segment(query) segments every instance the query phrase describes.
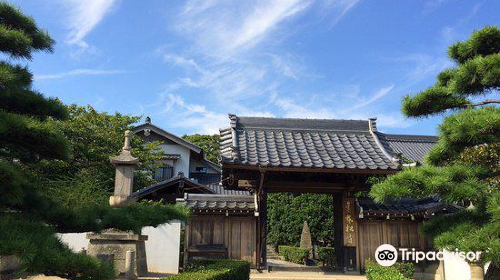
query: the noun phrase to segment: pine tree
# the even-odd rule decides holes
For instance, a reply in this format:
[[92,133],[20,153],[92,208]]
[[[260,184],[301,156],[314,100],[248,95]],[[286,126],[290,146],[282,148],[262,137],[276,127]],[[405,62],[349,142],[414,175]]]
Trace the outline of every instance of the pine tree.
[[0,255],[15,255],[21,260],[24,270],[30,272],[41,272],[52,275],[59,275],[67,278],[98,279],[112,277],[112,269],[93,258],[80,254],[74,254],[55,236],[55,232],[74,232],[97,231],[112,227],[118,229],[140,231],[143,226],[154,226],[167,222],[172,219],[186,219],[185,209],[157,204],[137,204],[117,209],[104,205],[75,209],[57,203],[43,191],[43,186],[33,174],[32,169],[43,160],[67,160],[70,148],[67,141],[58,129],[57,122],[68,119],[68,112],[59,100],[47,98],[32,88],[33,78],[27,67],[14,63],[23,60],[31,60],[33,52],[40,51],[52,52],[53,41],[45,30],[39,29],[32,18],[23,14],[20,10],[6,3],[0,2],[0,51],[6,56],[0,63]]
[[435,147],[427,154],[425,166],[408,168],[373,186],[370,194],[377,202],[383,202],[389,198],[420,197],[437,195],[445,202],[465,205],[465,209],[453,214],[434,217],[424,224],[422,231],[434,238],[435,245],[441,249],[482,252],[483,262],[491,261],[497,269],[500,262],[500,193],[499,189],[500,137],[500,109],[497,105],[500,101],[486,98],[490,96],[498,96],[500,88],[500,28],[490,26],[474,32],[468,40],[454,44],[449,47],[448,55],[456,63],[456,67],[445,70],[438,75],[436,84],[413,96],[409,95],[404,98],[402,110],[406,116],[418,118],[438,114],[449,114],[439,127],[439,140]]

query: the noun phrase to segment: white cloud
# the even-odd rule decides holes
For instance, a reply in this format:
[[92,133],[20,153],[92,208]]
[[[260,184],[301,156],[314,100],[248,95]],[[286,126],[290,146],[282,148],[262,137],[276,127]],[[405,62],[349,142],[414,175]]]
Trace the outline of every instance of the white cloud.
[[117,74],[126,73],[126,71],[120,70],[111,70],[89,69],[75,69],[70,71],[54,74],[45,74],[35,75],[33,79],[37,80],[60,79],[69,77],[80,76],[95,76],[110,75]]
[[436,57],[431,55],[419,53],[414,53],[401,57],[391,60],[398,62],[413,64],[413,66],[406,75],[406,78],[412,83],[417,82],[429,77],[437,74],[441,71],[454,65],[452,61],[451,61],[445,57]]
[[66,23],[69,30],[67,41],[67,43],[76,45],[84,49],[88,48],[89,45],[83,40],[102,20],[111,10],[116,0],[66,0],[61,2],[67,10]]
[[332,20],[331,21],[330,26],[333,26],[339,22],[348,12],[350,10],[358,4],[361,0],[325,0],[323,3],[324,11],[326,11],[326,13],[332,14],[331,16]]
[[[227,112],[248,116],[270,116],[306,118],[336,118],[335,109],[339,99],[331,98],[332,103],[324,100],[338,93],[312,100],[308,98],[307,93],[296,97],[297,90],[295,85],[299,83],[308,83],[322,77],[312,69],[307,69],[307,58],[275,47],[284,38],[301,28],[301,23],[291,25],[289,22],[298,20],[304,13],[313,13],[318,20],[336,23],[360,1],[356,0],[338,0],[325,3],[321,1],[305,0],[258,0],[254,1],[188,0],[171,24],[177,34],[190,42],[189,47],[180,50],[170,45],[158,48],[156,53],[161,55],[165,62],[182,70],[178,76],[171,79],[165,86],[165,93],[161,98],[162,117],[173,117],[184,120],[170,123],[201,132],[215,133],[219,127],[226,127],[228,123]],[[187,102],[193,94],[199,94],[196,103],[206,104],[207,107]],[[351,93],[346,99],[357,100]],[[183,96],[176,94],[186,88]],[[320,12],[324,17],[318,17]],[[354,92],[351,87],[348,92]],[[355,92],[360,91],[357,86]]]
[[273,30],[281,23],[286,20],[307,9],[312,1],[294,0],[261,0],[248,2],[236,1],[209,1],[203,4],[198,1],[188,1],[185,6],[184,10],[176,20],[176,26],[178,31],[185,36],[193,39],[199,48],[204,52],[217,56],[228,56],[240,50],[246,50],[254,46],[260,42]]
[[273,104],[277,106],[282,112],[282,117],[293,118],[305,118],[324,119],[333,118],[337,117],[333,114],[333,109],[328,109],[323,106],[319,104],[312,104],[312,107],[305,104],[300,104],[296,101],[291,98],[281,98],[276,96],[278,95],[273,95],[271,99],[272,99]]
[[268,1],[263,2],[261,7],[257,7],[243,20],[243,24],[230,35],[231,40],[228,43],[229,50],[235,49],[246,46],[250,47],[253,45],[258,43],[264,36],[268,32],[282,21],[294,15],[308,7],[310,3],[309,1],[298,0]]
[[394,86],[392,83],[390,86],[384,87],[379,90],[368,99],[364,98],[363,99],[364,101],[359,102],[359,103],[352,107],[350,108],[352,109],[356,109],[361,108],[374,102],[379,99],[383,97],[391,91],[394,87]]
[[206,109],[205,105],[192,104],[184,101],[184,100],[180,95],[168,94],[163,94],[161,95],[163,111],[161,112],[162,118],[166,118],[166,121],[174,127],[192,130],[193,133],[214,134],[219,133],[219,128],[227,126],[228,120],[228,114],[218,113]]
[[445,5],[450,2],[454,1],[456,0],[429,0],[424,3],[424,7],[423,12],[424,14],[428,14],[433,12],[440,8],[441,6]]

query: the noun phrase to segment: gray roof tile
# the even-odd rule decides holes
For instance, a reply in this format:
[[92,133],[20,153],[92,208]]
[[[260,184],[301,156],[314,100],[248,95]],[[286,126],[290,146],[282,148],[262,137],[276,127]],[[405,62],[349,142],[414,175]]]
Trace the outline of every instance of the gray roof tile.
[[358,213],[369,216],[403,215],[425,216],[429,216],[435,213],[441,212],[441,213],[458,211],[461,207],[457,205],[443,203],[438,197],[429,197],[418,199],[404,198],[406,199],[394,199],[383,204],[375,203],[372,198],[364,197],[359,197],[357,200]]
[[[258,166],[309,168],[350,169],[368,169],[397,170],[400,166],[385,149],[382,145],[377,144],[376,135],[370,131],[370,121],[356,120],[324,120],[302,119],[287,119],[248,117],[237,117],[232,114],[232,128],[221,130],[221,151],[223,163],[235,163]],[[232,139],[232,129],[235,129],[236,139]]]
[[250,211],[250,212],[255,210],[254,197],[249,195],[223,195],[201,194],[186,194],[184,198],[177,201],[179,204],[183,204],[189,208],[195,210],[223,211]]
[[405,135],[387,134],[379,133],[379,138],[386,144],[386,148],[394,153],[400,153],[406,158],[412,161],[423,163],[425,155],[436,143],[438,141],[438,137],[434,136],[414,135]]

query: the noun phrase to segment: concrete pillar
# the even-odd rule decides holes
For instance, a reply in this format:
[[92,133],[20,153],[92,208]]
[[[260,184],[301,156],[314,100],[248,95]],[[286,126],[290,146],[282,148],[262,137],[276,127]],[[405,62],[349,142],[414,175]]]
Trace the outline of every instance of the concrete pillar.
[[471,262],[469,263],[471,274],[471,280],[484,280],[484,270],[483,266],[481,262]]
[[114,165],[116,169],[115,178],[114,195],[110,197],[109,202],[111,206],[116,207],[124,206],[129,204],[132,202],[129,198],[132,192],[133,188],[134,170],[138,168],[140,165],[139,159],[132,156],[130,151],[131,151],[130,139],[132,134],[128,129],[125,133],[125,138],[124,145],[121,152],[118,156],[110,158],[110,162]]
[[445,280],[444,273],[444,260],[440,260],[439,263],[438,267],[435,272],[434,279],[437,280]]
[[137,275],[135,273],[135,252],[131,250],[127,250],[126,252],[125,265],[125,277],[128,279],[136,279],[137,277]]

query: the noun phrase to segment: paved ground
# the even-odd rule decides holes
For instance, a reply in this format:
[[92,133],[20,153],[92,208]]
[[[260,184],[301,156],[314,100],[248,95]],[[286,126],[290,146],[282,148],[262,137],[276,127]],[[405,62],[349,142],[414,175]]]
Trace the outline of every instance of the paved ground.
[[161,273],[149,272],[148,275],[144,276],[138,277],[138,280],[156,280],[169,276],[174,274]]
[[364,280],[368,279],[364,276],[358,275],[348,275],[335,273],[317,272],[271,272],[269,273],[265,272],[261,273],[257,272],[252,272],[250,279],[255,280],[317,280]]
[[306,268],[307,266],[299,264],[297,264],[281,260],[275,259],[268,259],[267,262],[268,266],[279,267],[302,267]]

